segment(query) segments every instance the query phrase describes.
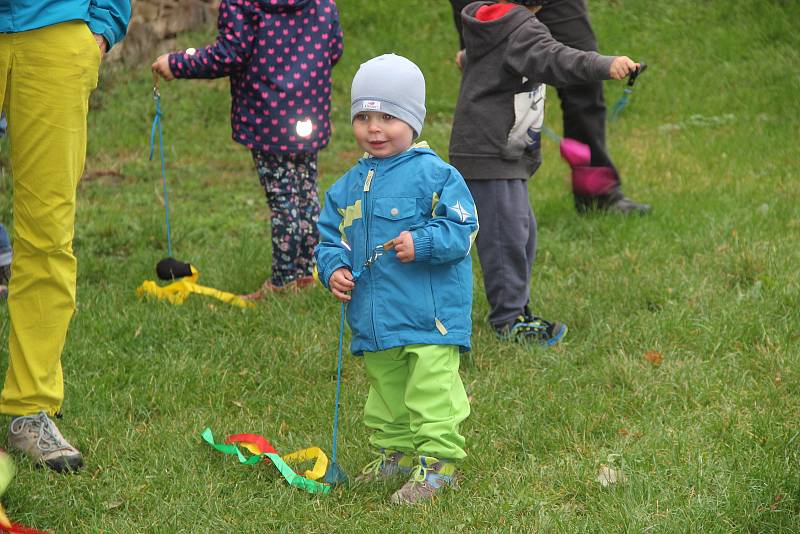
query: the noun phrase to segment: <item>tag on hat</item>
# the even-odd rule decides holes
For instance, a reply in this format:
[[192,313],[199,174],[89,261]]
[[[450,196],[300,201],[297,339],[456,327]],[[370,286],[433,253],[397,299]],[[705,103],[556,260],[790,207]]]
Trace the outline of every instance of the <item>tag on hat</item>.
[[370,100],[364,100],[362,106],[362,110],[364,110],[377,111],[381,109],[381,103],[380,101]]

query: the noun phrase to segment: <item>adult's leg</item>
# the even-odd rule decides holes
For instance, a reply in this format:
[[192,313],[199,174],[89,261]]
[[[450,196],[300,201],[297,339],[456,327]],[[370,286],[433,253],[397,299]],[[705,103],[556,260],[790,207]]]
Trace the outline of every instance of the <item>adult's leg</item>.
[[[602,180],[583,181],[582,177],[587,175],[573,173],[573,190],[576,208],[582,212],[594,207],[624,211],[648,212],[651,207],[641,204],[636,204],[622,194],[619,174],[608,153],[606,145],[606,109],[602,81],[557,88],[563,114],[564,137],[575,139],[589,146],[591,150],[591,167],[601,167]],[[589,20],[586,0],[552,0],[537,16],[548,28],[555,39],[571,47],[587,51],[598,51],[597,41]]]
[[462,27],[461,12],[465,6],[474,0],[450,0],[453,16],[454,21],[459,37],[460,49],[464,49],[465,45],[463,40]]
[[1,98],[7,102],[12,173],[14,184],[14,253],[8,303],[11,321],[9,366],[0,400],[0,413],[14,415],[27,415],[42,411],[52,415],[60,410],[64,396],[61,357],[69,322],[75,307],[76,275],[77,262],[72,252],[77,184],[83,171],[86,151],[88,99],[97,82],[100,52],[95,40],[85,23],[76,21],[24,32],[0,35],[0,77],[2,84]]
[[519,316],[524,314],[524,309],[529,300],[531,267],[535,258],[536,242],[536,227],[528,197],[527,180],[468,180],[467,184],[475,201],[479,215],[481,228],[477,235],[476,244],[483,274],[485,291],[490,305],[489,321],[494,328],[499,330],[510,325]]

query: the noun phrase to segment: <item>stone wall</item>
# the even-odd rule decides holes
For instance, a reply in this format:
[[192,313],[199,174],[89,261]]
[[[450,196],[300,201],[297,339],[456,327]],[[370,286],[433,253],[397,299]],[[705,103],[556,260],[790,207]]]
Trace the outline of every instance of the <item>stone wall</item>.
[[106,58],[107,61],[121,62],[127,65],[137,65],[151,61],[160,53],[175,50],[175,38],[178,33],[215,24],[219,0],[132,0],[132,15],[127,34],[123,42],[113,48]]

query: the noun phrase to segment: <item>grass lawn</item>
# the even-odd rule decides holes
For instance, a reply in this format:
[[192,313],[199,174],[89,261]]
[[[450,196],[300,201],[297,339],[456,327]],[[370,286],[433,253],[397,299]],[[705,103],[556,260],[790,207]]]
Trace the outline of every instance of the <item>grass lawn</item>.
[[[67,388],[61,430],[84,453],[88,467],[77,475],[59,476],[18,458],[18,475],[3,500],[14,520],[59,532],[580,532],[797,532],[800,528],[800,182],[797,177],[800,100],[800,10],[794,1],[595,0],[590,4],[602,51],[645,60],[650,64],[620,120],[609,127],[607,140],[629,196],[655,206],[650,217],[578,216],[572,208],[566,169],[553,142],[546,141],[543,166],[528,188],[539,223],[539,248],[532,299],[537,314],[568,323],[569,335],[554,349],[527,348],[498,342],[485,319],[488,311],[476,258],[473,352],[462,361],[462,375],[472,401],[472,414],[463,427],[469,455],[462,467],[462,489],[416,509],[390,507],[391,486],[348,488],[320,498],[289,488],[269,465],[244,466],[201,443],[200,432],[209,425],[218,437],[237,432],[260,432],[284,453],[315,444],[330,452],[339,305],[322,287],[272,298],[247,312],[196,295],[180,306],[136,299],[135,290],[166,252],[159,165],[146,159],[153,108],[149,67],[104,72],[92,102],[86,179],[81,183],[74,249],[79,259],[78,305],[63,358]],[[267,209],[248,151],[230,140],[228,81],[178,81],[161,86],[175,254],[200,268],[202,283],[235,292],[253,291],[268,275],[271,257]],[[326,189],[359,155],[349,129],[349,86],[356,68],[366,59],[392,50],[418,62],[428,80],[428,115],[423,136],[444,158],[460,77],[452,62],[457,44],[448,1],[339,0],[345,36],[345,56],[335,71],[334,103],[335,135],[320,159],[320,189]],[[360,413],[368,390],[360,359],[345,359],[340,463],[353,477],[370,458]],[[0,191],[0,221],[11,221],[11,183],[5,146]],[[603,466],[624,471],[626,482],[604,488],[596,479]],[[7,308],[0,305],[0,373],[7,363]],[[551,89],[546,123],[560,131],[558,98]],[[182,47],[204,43],[212,37],[211,31],[179,38]],[[605,94],[610,105],[622,94],[623,82],[608,82]]]

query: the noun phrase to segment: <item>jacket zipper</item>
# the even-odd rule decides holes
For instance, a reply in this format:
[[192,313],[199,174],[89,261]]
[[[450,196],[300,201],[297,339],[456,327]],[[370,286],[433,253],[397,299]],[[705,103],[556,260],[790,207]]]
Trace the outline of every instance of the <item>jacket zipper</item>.
[[[372,251],[370,244],[370,225],[372,209],[369,203],[369,194],[372,182],[375,175],[378,163],[376,161],[372,168],[369,169],[366,176],[363,189],[363,198],[362,203],[365,208],[364,218],[365,230],[365,258],[369,258]],[[375,326],[375,304],[374,299],[375,291],[373,285],[373,277],[371,272],[369,278],[371,324],[375,349],[380,351]]]

